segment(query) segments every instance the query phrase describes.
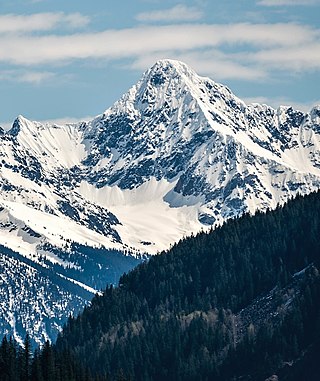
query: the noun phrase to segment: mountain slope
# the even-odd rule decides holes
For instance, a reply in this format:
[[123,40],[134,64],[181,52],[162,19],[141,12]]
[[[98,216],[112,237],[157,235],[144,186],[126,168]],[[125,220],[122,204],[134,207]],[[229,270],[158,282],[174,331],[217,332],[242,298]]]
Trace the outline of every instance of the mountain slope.
[[[5,247],[0,245],[0,285],[1,289],[0,306],[0,329],[1,335],[10,335],[21,345],[25,336],[29,334],[33,345],[41,345],[47,340],[55,340],[70,314],[75,316],[82,311],[85,306],[89,304],[94,295],[107,284],[115,284],[124,271],[128,271],[140,262],[131,258],[131,261],[120,252],[92,249],[83,247],[74,247],[70,254],[78,264],[78,268],[65,268],[58,264],[53,265],[43,257],[41,264],[33,261]],[[56,251],[57,256],[67,255],[65,253]],[[90,283],[93,287],[88,286]]]
[[[10,216],[26,222],[26,215],[31,212],[25,206],[38,211],[28,225],[53,245],[63,246],[68,238],[81,244],[152,253],[165,249],[184,236],[200,230],[205,226],[220,223],[230,217],[237,216],[244,212],[273,207],[299,193],[306,193],[319,188],[320,164],[320,107],[315,107],[308,115],[284,106],[276,110],[264,105],[247,105],[231,93],[229,89],[207,78],[200,77],[190,68],[178,61],[161,60],[145,73],[141,80],[107,111],[90,122],[58,126],[43,125],[18,117],[10,131],[1,135],[2,204]],[[37,242],[29,244],[28,251],[36,251]],[[150,229],[150,222],[158,224],[157,229]],[[45,225],[56,227],[45,232]],[[63,227],[56,222],[62,218],[64,222]],[[43,226],[33,220],[44,220]],[[139,237],[135,238],[138,229]]]
[[158,61],[140,80],[109,109],[89,122],[61,125],[44,125],[19,116],[9,131],[0,130],[0,244],[42,267],[51,269],[83,287],[98,290],[107,282],[116,283],[120,275],[141,261],[146,253],[153,254],[166,249],[184,237],[219,225],[228,219],[249,212],[273,208],[298,194],[306,194],[320,187],[320,110],[319,105],[306,114],[284,106],[276,110],[264,105],[246,105],[227,88],[207,78],[201,77],[183,63],[171,60]]
[[296,366],[303,377],[299,361],[319,339],[320,289],[319,264],[320,193],[291,201],[287,205],[272,212],[262,213],[252,217],[246,216],[234,221],[230,221],[220,228],[208,234],[202,233],[183,241],[176,245],[168,252],[152,258],[121,278],[118,288],[108,287],[102,296],[95,297],[91,305],[78,318],[70,319],[56,345],[58,351],[68,350],[89,367],[93,373],[105,374],[113,381],[121,372],[130,380],[251,380],[262,381],[275,374],[287,374],[289,364]]
[[80,312],[84,307],[92,298],[94,292],[86,291],[80,286],[61,276],[61,278],[54,272],[36,265],[31,261],[14,252],[3,247],[0,247],[0,264],[1,270],[0,277],[1,291],[0,309],[2,334],[11,335],[20,344],[24,343],[22,339],[28,331],[32,333],[32,343],[37,345],[41,344],[45,341],[56,337],[69,314],[76,312]]

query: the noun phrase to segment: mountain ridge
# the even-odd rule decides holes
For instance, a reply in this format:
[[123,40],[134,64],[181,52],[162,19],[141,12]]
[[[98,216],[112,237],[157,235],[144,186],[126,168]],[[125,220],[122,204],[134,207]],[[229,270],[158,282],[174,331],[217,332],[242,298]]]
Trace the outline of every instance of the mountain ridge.
[[[226,87],[206,77],[201,77],[185,64],[175,60],[163,60],[158,62],[143,75],[141,79],[111,107],[91,121],[58,125],[33,122],[19,115],[9,131],[0,131],[0,243],[41,266],[46,266],[80,284],[98,291],[103,279],[116,283],[121,271],[118,262],[126,270],[146,257],[165,250],[184,237],[219,225],[246,212],[253,214],[258,210],[272,209],[298,194],[307,194],[320,188],[320,107],[316,106],[308,114],[282,106],[277,110],[265,105],[246,105]],[[109,251],[119,254],[119,261],[113,257],[110,269],[103,255]],[[104,277],[101,273],[112,274],[118,274]]]

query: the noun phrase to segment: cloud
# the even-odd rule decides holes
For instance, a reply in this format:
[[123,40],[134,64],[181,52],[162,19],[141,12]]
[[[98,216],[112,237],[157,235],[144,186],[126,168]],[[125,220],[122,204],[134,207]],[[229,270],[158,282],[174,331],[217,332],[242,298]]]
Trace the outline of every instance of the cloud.
[[209,50],[207,51],[179,53],[165,52],[140,56],[129,65],[130,69],[144,70],[158,60],[164,57],[177,59],[186,63],[194,69],[198,73],[204,73],[212,78],[219,78],[219,80],[230,79],[261,80],[267,78],[267,71],[257,67],[247,66],[236,61],[232,57],[217,50]]
[[41,13],[29,15],[20,15],[14,14],[0,15],[0,34],[9,33],[25,33],[47,31],[60,27],[69,28],[73,29],[85,26],[89,23],[89,18],[78,13],[67,14],[60,12],[55,13]]
[[296,6],[303,5],[301,6],[308,5],[312,5],[317,3],[317,0],[262,0],[258,2],[258,5],[269,6]]
[[297,102],[291,99],[281,97],[277,98],[270,98],[262,96],[255,96],[257,97],[243,98],[243,99],[246,104],[250,104],[254,103],[265,104],[270,106],[276,109],[280,106],[290,106],[294,108],[292,109],[298,110],[304,112],[310,112],[310,111],[314,106],[319,105],[320,105],[320,99],[312,101],[312,102],[305,103],[301,102]]
[[59,63],[75,59],[92,59],[105,58],[109,59],[132,58],[153,52],[180,51],[186,52],[198,49],[207,49],[219,47],[223,49],[227,46],[238,46],[244,48],[256,48],[260,50],[265,48],[294,47],[311,43],[319,37],[319,31],[305,26],[293,24],[249,24],[215,25],[197,24],[183,25],[153,26],[147,26],[118,30],[108,30],[96,33],[82,33],[67,35],[32,36],[21,36],[9,35],[0,40],[0,61],[12,63],[19,65],[34,65],[48,63]]
[[139,13],[136,17],[136,20],[143,22],[154,22],[158,21],[162,22],[166,22],[166,23],[174,21],[193,21],[201,19],[204,13],[195,7],[189,7],[182,4],[178,4],[172,8],[148,12]]
[[218,80],[227,79],[264,80],[275,69],[290,72],[300,72],[320,69],[320,30],[303,25],[290,23],[266,24],[243,23],[233,24],[195,24],[151,25],[145,25],[132,28],[86,33],[67,33],[58,35],[8,34],[0,40],[0,63],[26,67],[45,65],[69,64],[75,60],[106,60],[113,61],[124,59],[132,63],[127,66],[144,70],[157,59],[168,57],[184,60],[201,73],[212,76]]
[[53,78],[55,75],[54,73],[48,72],[26,72],[22,74],[18,80],[18,81],[28,83],[39,84],[43,82]]
[[[76,123],[89,121],[93,120],[96,116],[86,116],[82,117],[78,117],[80,118],[72,117],[63,117],[50,119],[38,120],[37,122],[42,124],[43,125],[49,124],[50,125],[59,125],[57,126],[68,124],[72,124]],[[0,126],[5,130],[7,131],[11,128],[13,123],[12,122],[0,122]]]
[[82,117],[78,117],[80,118],[74,117],[63,117],[51,119],[47,119],[38,121],[36,121],[44,125],[46,124],[53,125],[59,125],[72,124],[81,122],[85,122],[93,120],[96,116],[86,116]]
[[320,43],[316,42],[295,47],[291,47],[280,49],[271,49],[266,51],[262,51],[255,53],[250,56],[252,60],[269,67],[271,67],[283,70],[290,70],[294,72],[300,72],[320,69]]
[[39,84],[54,78],[55,74],[51,72],[43,71],[29,71],[11,70],[7,70],[5,71],[1,71],[0,74],[0,81],[20,82],[21,83]]

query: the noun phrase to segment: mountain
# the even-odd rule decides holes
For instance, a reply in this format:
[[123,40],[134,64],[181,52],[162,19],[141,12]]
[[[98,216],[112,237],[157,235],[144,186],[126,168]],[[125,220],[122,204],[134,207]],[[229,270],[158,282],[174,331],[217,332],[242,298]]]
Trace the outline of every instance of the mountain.
[[320,192],[304,197],[300,197],[271,212],[260,212],[253,216],[245,215],[209,233],[201,233],[180,242],[167,252],[152,258],[147,262],[138,266],[128,274],[121,277],[118,287],[107,287],[103,295],[95,297],[91,306],[76,318],[70,318],[53,349],[59,354],[66,353],[88,367],[92,375],[111,380],[189,380],[214,380],[218,381],[245,380],[265,381],[278,380],[317,380],[319,375],[320,311],[320,243],[319,239],[320,219]]
[[[248,212],[273,208],[295,196],[320,189],[320,106],[314,107],[308,114],[281,106],[277,111],[265,105],[247,105],[235,96],[228,88],[213,81],[199,76],[185,64],[171,60],[158,61],[140,80],[109,109],[89,122],[61,125],[44,125],[19,116],[9,131],[0,130],[0,244],[19,260],[26,259],[38,272],[39,266],[70,283],[77,284],[92,295],[107,283],[116,283],[122,273],[129,270],[149,255],[166,249],[184,237],[220,225],[226,220]],[[15,327],[11,318],[2,323],[21,337],[27,331],[33,333],[28,327],[31,312],[25,317],[20,330]],[[36,295],[32,291],[27,297],[36,307]],[[88,299],[82,299],[74,313],[81,309]],[[47,328],[43,328],[42,339],[48,336]],[[13,303],[11,313],[20,314]],[[9,290],[3,300],[10,300]],[[42,317],[37,322],[44,327]]]
[[38,344],[57,336],[68,315],[83,309],[88,302],[92,299],[93,291],[84,289],[78,285],[69,281],[55,272],[49,270],[4,247],[0,247],[0,260],[1,272],[0,277],[1,291],[0,305],[1,327],[2,334],[12,335],[21,345],[23,343],[22,336],[27,332],[32,332],[32,342]]

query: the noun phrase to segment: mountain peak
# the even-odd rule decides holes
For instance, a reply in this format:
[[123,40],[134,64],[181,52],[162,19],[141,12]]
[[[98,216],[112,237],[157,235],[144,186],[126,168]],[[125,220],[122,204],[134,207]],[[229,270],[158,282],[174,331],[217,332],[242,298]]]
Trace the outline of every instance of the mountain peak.
[[157,61],[156,61],[154,65],[151,68],[151,70],[156,70],[160,68],[169,69],[167,68],[181,69],[179,70],[184,69],[191,70],[189,66],[185,63],[181,61],[172,59],[161,59]]
[[21,129],[21,126],[23,122],[23,116],[19,115],[14,121],[12,126],[10,130],[8,132],[9,135],[13,136],[17,136],[19,133]]
[[195,76],[199,77],[193,69],[183,62],[177,60],[169,59],[161,59],[156,62],[145,74],[145,78],[151,81],[152,85],[160,85],[164,82],[166,78],[174,76],[187,77],[191,78]]
[[11,128],[8,132],[8,134],[15,137],[18,136],[21,131],[34,131],[34,130],[39,123],[35,122],[33,122],[29,120],[23,116],[21,115],[17,115],[19,116],[15,119]]
[[[166,59],[159,60],[145,72],[140,80],[111,107],[104,112],[104,118],[113,113],[119,114],[128,113],[134,118],[142,111],[146,109],[157,109],[161,108],[166,104],[176,103],[177,98],[181,98],[184,86],[191,87],[196,87],[199,82],[201,77],[198,76],[195,71],[186,64],[178,60]],[[88,130],[92,134],[92,126]]]

